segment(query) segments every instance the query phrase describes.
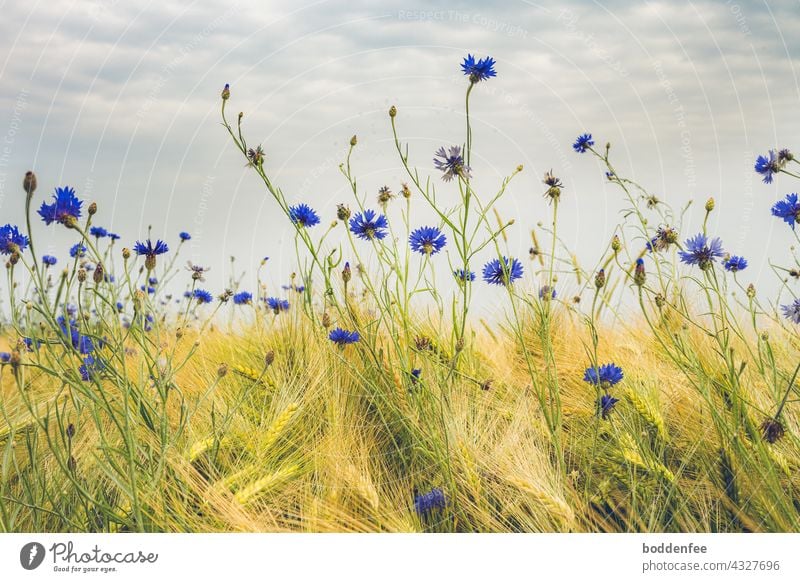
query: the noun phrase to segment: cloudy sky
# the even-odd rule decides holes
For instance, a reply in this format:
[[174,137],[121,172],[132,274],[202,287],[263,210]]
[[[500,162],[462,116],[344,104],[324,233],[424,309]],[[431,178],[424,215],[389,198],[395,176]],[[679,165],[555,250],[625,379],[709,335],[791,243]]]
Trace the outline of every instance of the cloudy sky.
[[[793,61],[800,51],[800,5],[795,1],[618,2],[614,1],[504,2],[246,1],[204,2],[141,1],[4,0],[0,6],[0,222],[22,222],[21,177],[30,168],[39,175],[40,197],[67,183],[100,206],[97,222],[121,234],[128,245],[152,226],[154,235],[174,242],[180,229],[194,234],[185,257],[213,267],[217,286],[227,277],[230,254],[249,270],[265,255],[272,257],[271,281],[279,282],[295,268],[291,230],[219,125],[220,88],[232,84],[231,112],[243,111],[248,141],[264,145],[267,170],[292,203],[306,201],[331,220],[338,202],[351,200],[347,184],[338,171],[351,134],[360,137],[354,164],[362,191],[370,202],[384,183],[396,190],[404,176],[394,152],[386,110],[396,104],[400,131],[410,148],[412,162],[428,173],[435,148],[463,141],[465,80],[458,65],[467,52],[496,58],[498,77],[477,87],[472,99],[475,183],[486,195],[520,163],[526,167],[499,206],[502,216],[516,219],[509,243],[511,252],[526,257],[531,226],[548,219],[550,210],[542,197],[541,175],[550,168],[567,184],[562,198],[560,235],[588,266],[596,261],[624,207],[620,192],[607,184],[598,163],[571,150],[575,135],[590,130],[600,144],[610,140],[618,172],[638,180],[676,208],[695,198],[683,234],[699,229],[704,199],[713,195],[718,203],[709,229],[723,238],[727,249],[750,258],[749,279],[766,285],[768,255],[785,264],[792,239],[790,228],[768,215],[771,203],[796,188],[787,177],[765,186],[752,171],[754,157],[770,148],[797,146],[800,87]],[[41,229],[40,245],[63,256],[67,233]],[[432,215],[418,200],[413,221],[424,224]]]

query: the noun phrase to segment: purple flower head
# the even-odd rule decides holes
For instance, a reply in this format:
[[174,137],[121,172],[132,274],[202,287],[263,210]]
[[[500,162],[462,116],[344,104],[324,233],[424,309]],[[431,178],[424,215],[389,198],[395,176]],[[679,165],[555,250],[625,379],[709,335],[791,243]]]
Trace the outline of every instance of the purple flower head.
[[415,252],[426,255],[433,255],[440,251],[446,244],[446,238],[439,228],[435,227],[422,227],[413,231],[409,238],[410,247]]
[[715,238],[709,241],[708,237],[704,234],[700,233],[693,238],[690,238],[685,241],[686,251],[679,251],[680,260],[689,265],[696,265],[705,270],[711,267],[716,258],[720,258],[724,256],[724,252],[722,248],[722,243],[719,238]]
[[388,222],[386,218],[383,214],[378,215],[374,210],[366,209],[362,212],[358,212],[351,218],[349,223],[351,232],[363,240],[372,240],[376,239],[381,240],[387,236]]
[[442,177],[444,181],[451,181],[454,177],[458,176],[465,180],[471,179],[470,167],[466,165],[462,155],[460,146],[451,146],[448,152],[443,146],[437,151],[433,160],[436,168],[444,173]]

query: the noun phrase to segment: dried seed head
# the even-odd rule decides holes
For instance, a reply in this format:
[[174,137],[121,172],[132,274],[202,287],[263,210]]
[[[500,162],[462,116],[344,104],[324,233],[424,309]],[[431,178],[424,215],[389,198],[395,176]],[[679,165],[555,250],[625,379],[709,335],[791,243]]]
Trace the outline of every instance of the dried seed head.
[[354,147],[357,145],[357,136],[355,135],[353,135],[350,140],[350,145]]
[[346,221],[351,217],[351,212],[348,206],[344,204],[337,204],[337,218],[342,221]]
[[273,350],[268,350],[270,351],[267,351],[264,358],[265,366],[267,367],[271,366],[274,361],[275,357],[275,354]]
[[78,281],[82,283],[86,281],[87,276],[87,272],[84,268],[80,268],[78,271],[77,275]]
[[97,206],[96,202],[92,202],[88,207],[87,211],[90,216],[93,216],[97,211]]
[[219,378],[223,378],[228,372],[228,368],[227,364],[223,363],[218,367],[217,374]]
[[122,251],[122,255],[125,260],[129,259],[131,255],[131,253],[130,249],[127,248],[123,248]]
[[102,263],[97,263],[97,264],[93,273],[93,280],[95,284],[99,284],[103,282],[104,276],[104,269]]
[[715,202],[713,197],[709,197],[705,204],[705,208],[706,212],[710,212],[714,210],[715,206]]
[[389,110],[389,116],[392,118],[396,117],[397,113],[397,110],[395,106],[393,105],[392,105]]

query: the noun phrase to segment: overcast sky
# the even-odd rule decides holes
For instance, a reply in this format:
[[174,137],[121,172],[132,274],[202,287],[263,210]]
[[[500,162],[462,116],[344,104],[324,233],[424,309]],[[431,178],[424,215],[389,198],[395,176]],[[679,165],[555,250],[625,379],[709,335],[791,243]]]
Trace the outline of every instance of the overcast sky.
[[[66,183],[100,206],[97,223],[121,234],[128,245],[153,225],[153,234],[173,242],[182,229],[195,236],[185,257],[214,268],[212,284],[220,286],[231,254],[250,271],[265,254],[272,258],[272,282],[278,282],[295,268],[291,230],[219,125],[219,93],[225,82],[232,84],[231,113],[243,112],[250,143],[264,143],[267,170],[291,202],[308,202],[330,221],[337,202],[350,200],[347,184],[337,171],[352,133],[360,138],[354,163],[360,186],[371,202],[384,183],[397,190],[404,177],[393,150],[386,109],[397,104],[400,133],[410,143],[412,163],[433,174],[431,155],[440,146],[463,142],[463,100],[467,83],[458,66],[467,53],[496,58],[498,77],[478,86],[471,100],[474,130],[473,172],[485,195],[521,162],[526,168],[499,206],[503,217],[516,219],[509,245],[518,256],[527,257],[530,226],[549,217],[540,177],[550,167],[566,184],[561,208],[563,240],[590,266],[620,218],[621,193],[607,184],[598,163],[570,148],[578,133],[591,131],[600,144],[610,140],[619,172],[637,179],[676,208],[693,198],[698,202],[682,235],[699,228],[704,200],[713,195],[718,203],[710,228],[732,252],[746,255],[751,263],[746,279],[766,284],[768,255],[786,263],[791,230],[769,214],[773,201],[798,188],[787,177],[765,186],[752,171],[755,156],[771,148],[797,146],[800,86],[793,62],[800,48],[800,3],[795,1],[609,2],[482,2],[255,1],[151,2],[6,0],[0,4],[0,222],[22,222],[21,176],[30,168],[39,175],[40,198]],[[67,236],[41,226],[40,245],[64,257]],[[414,223],[433,221],[419,200]]]

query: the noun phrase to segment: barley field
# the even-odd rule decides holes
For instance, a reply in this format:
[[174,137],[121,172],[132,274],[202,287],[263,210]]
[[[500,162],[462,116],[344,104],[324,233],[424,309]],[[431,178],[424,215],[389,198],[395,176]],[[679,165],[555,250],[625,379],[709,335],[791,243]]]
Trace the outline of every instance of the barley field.
[[[204,266],[186,262],[180,251],[192,234],[112,233],[102,227],[105,209],[69,187],[28,172],[18,194],[26,197],[26,213],[0,227],[0,251],[6,261],[0,337],[0,530],[14,532],[786,532],[800,530],[800,455],[797,375],[800,340],[800,301],[793,292],[800,266],[794,249],[774,249],[778,293],[762,294],[748,281],[747,261],[706,228],[717,204],[712,197],[676,211],[614,168],[614,147],[589,133],[580,133],[573,146],[576,164],[602,173],[617,190],[621,216],[591,265],[582,264],[558,236],[559,201],[569,193],[552,170],[544,175],[540,193],[549,202],[550,220],[539,224],[500,215],[496,205],[523,167],[511,167],[494,191],[477,191],[470,110],[481,106],[472,93],[477,84],[498,82],[492,57],[463,59],[466,125],[453,142],[422,156],[433,161],[418,167],[403,138],[403,110],[388,109],[386,123],[407,181],[367,193],[357,182],[360,146],[355,135],[341,155],[341,173],[352,193],[331,216],[320,216],[312,203],[284,193],[271,177],[269,144],[249,144],[244,114],[231,113],[238,89],[225,85],[220,98],[221,135],[259,179],[272,208],[295,227],[295,273],[277,290],[261,282],[269,260],[247,267],[259,277],[251,289],[232,279],[225,289],[207,289]],[[798,162],[788,149],[776,149],[754,160],[754,171],[767,183],[798,179]],[[44,229],[68,229],[75,243],[58,257],[36,253],[36,234]],[[757,202],[754,211],[770,214],[794,231],[800,212],[796,193],[771,206]],[[529,256],[510,257],[507,235],[511,229],[531,233]],[[491,318],[475,311],[473,293],[478,286],[498,306]],[[423,225],[414,216],[421,206],[436,213],[437,222]],[[700,232],[683,232],[688,213],[703,220]]]

